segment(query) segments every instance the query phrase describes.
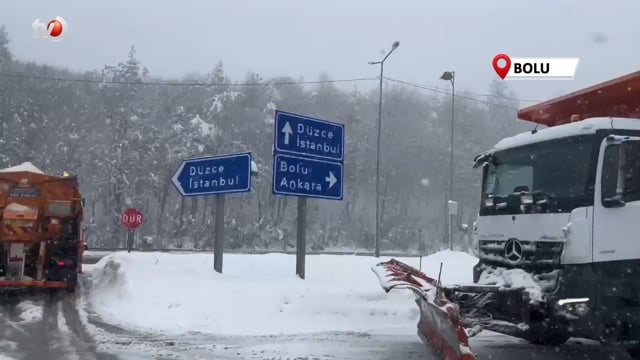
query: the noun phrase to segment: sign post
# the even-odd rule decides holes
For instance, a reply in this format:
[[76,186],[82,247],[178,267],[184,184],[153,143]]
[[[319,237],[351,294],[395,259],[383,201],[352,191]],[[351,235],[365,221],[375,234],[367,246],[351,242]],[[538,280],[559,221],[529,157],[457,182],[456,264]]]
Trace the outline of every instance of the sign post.
[[275,115],[273,172],[273,194],[294,196],[298,197],[297,211],[296,272],[300,278],[305,279],[306,231],[306,198],[314,198],[334,200],[343,200],[344,130],[344,125],[336,123],[295,114],[276,110]]
[[297,206],[298,215],[297,224],[296,258],[296,273],[301,279],[305,279],[305,266],[306,244],[306,197],[298,197]]
[[184,160],[174,174],[171,181],[182,196],[193,196],[216,195],[216,213],[214,238],[214,270],[222,274],[224,243],[224,216],[225,194],[251,191],[251,179],[252,169],[251,152],[214,156]]
[[214,268],[217,273],[222,273],[223,263],[224,239],[224,219],[225,203],[225,199],[224,195],[216,195],[216,211],[215,226],[214,251]]
[[448,229],[448,240],[449,250],[453,250],[453,224],[454,216],[458,214],[458,203],[454,201],[450,200],[448,200],[448,212],[449,216],[448,221],[449,224]]
[[135,233],[136,229],[143,224],[144,219],[143,214],[140,210],[133,208],[127,208],[121,216],[121,220],[122,224],[127,230],[127,236],[126,240],[127,248],[129,254],[133,248]]

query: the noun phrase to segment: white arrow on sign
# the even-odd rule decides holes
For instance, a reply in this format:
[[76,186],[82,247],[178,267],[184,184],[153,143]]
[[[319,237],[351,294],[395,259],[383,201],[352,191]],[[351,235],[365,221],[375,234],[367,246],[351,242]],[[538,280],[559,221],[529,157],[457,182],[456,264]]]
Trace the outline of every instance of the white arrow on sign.
[[172,182],[182,196],[186,196],[186,193],[180,182],[178,178],[183,170],[185,165],[185,162],[183,161],[180,166],[174,174],[171,179]]
[[329,184],[329,188],[330,188],[337,182],[337,178],[334,176],[333,172],[330,171],[329,174],[329,176],[325,178],[325,182],[326,180]]
[[289,144],[289,138],[292,133],[293,135],[293,132],[291,127],[288,121],[287,121],[284,126],[282,130],[281,130],[285,135],[284,143],[287,145]]

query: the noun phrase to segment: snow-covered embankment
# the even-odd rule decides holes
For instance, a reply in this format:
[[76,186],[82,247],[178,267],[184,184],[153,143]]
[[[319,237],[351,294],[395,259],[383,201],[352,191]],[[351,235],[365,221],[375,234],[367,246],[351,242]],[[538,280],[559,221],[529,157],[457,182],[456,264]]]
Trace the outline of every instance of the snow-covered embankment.
[[[388,259],[357,256],[315,255],[307,256],[306,281],[295,277],[295,256],[279,254],[259,255],[225,255],[224,275],[212,271],[212,254],[116,253],[107,256],[95,265],[86,266],[92,281],[92,290],[89,296],[92,307],[105,321],[133,329],[178,334],[194,331],[213,334],[242,335],[293,334],[332,331],[348,331],[378,333],[401,333],[414,334],[418,315],[418,310],[409,291],[384,293],[371,269],[373,264]],[[427,274],[437,276],[440,262],[444,262],[442,278],[444,283],[463,283],[471,281],[472,267],[477,260],[469,254],[445,251],[423,258],[422,267]],[[419,258],[402,258],[398,260],[419,267]]]

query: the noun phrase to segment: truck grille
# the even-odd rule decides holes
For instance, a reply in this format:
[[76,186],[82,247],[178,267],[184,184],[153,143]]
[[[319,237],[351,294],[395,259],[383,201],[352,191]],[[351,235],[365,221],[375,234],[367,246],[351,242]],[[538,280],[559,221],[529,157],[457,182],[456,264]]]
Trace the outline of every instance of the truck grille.
[[546,265],[559,265],[563,248],[563,242],[537,241],[532,241],[518,240],[521,245],[522,251],[522,255],[521,260],[514,262],[509,260],[505,255],[505,246],[509,240],[479,240],[479,246],[480,258],[485,261],[493,263],[520,267]]

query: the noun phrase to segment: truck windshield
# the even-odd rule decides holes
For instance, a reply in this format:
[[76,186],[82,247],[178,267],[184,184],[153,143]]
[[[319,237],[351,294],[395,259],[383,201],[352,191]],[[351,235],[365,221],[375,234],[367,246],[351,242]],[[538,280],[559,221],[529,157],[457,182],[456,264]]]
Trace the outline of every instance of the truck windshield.
[[[593,203],[593,176],[596,163],[594,155],[595,135],[582,135],[533,144],[495,152],[484,169],[483,192],[480,215],[515,214],[525,212],[537,213],[556,212],[569,212],[576,207],[587,206]],[[531,194],[534,202],[529,206],[522,208],[521,194]]]

